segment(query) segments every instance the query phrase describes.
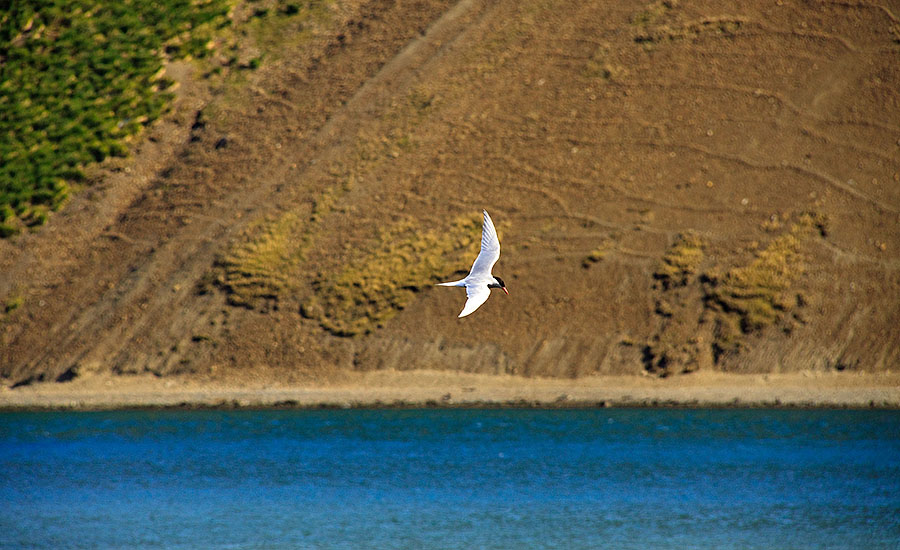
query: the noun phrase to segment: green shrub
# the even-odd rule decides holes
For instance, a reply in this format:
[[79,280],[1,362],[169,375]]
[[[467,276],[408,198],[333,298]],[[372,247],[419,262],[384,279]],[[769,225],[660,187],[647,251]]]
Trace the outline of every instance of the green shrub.
[[0,11],[0,51],[5,59],[0,65],[0,159],[0,208],[5,208],[0,236],[5,237],[15,233],[21,223],[43,223],[49,209],[57,209],[67,195],[70,183],[84,180],[83,167],[108,157],[128,155],[124,140],[163,114],[173,97],[167,90],[173,83],[159,77],[166,57],[204,56],[209,52],[207,45],[215,29],[229,23],[228,14],[232,0],[159,0],[152,2],[121,0],[21,0]]

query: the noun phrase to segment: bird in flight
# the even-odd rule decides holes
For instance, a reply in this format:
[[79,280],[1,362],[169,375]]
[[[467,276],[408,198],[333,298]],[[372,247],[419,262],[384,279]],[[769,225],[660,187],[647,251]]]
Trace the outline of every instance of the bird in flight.
[[501,288],[507,295],[509,294],[502,279],[492,276],[491,271],[493,266],[500,257],[500,245],[496,230],[488,212],[484,209],[483,214],[484,219],[482,230],[481,250],[474,262],[468,275],[463,279],[451,282],[438,283],[442,286],[466,287],[467,299],[466,303],[458,318],[464,317],[472,313],[486,301],[490,295],[490,288]]

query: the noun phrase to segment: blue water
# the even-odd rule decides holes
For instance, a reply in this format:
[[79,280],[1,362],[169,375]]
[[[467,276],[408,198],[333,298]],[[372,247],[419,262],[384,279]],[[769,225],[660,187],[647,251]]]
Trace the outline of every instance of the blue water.
[[900,413],[893,411],[607,410],[418,410],[0,413],[0,548],[609,548],[779,548],[900,548]]

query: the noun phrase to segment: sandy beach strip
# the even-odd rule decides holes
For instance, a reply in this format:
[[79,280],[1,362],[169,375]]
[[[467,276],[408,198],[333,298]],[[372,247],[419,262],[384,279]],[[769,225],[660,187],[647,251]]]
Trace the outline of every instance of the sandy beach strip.
[[377,371],[362,373],[350,373],[339,382],[287,386],[265,381],[244,381],[240,383],[202,382],[187,378],[158,378],[151,376],[118,376],[92,375],[64,383],[45,383],[0,390],[0,410],[105,410],[139,408],[245,408],[461,407],[768,407],[879,408],[900,409],[900,373],[869,374],[857,373],[811,373],[748,375],[713,373],[696,373],[662,379],[640,376],[599,376],[574,379],[550,379],[484,375],[437,371]]

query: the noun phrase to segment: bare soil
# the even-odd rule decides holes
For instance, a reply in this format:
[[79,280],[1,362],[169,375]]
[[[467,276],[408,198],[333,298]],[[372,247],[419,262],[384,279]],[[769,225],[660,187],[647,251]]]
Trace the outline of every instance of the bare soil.
[[640,407],[674,407],[861,408],[900,409],[900,374],[810,373],[740,375],[709,371],[668,379],[649,376],[588,376],[576,380],[564,378],[525,378],[513,375],[493,375],[425,370],[406,371],[380,370],[347,373],[337,382],[283,385],[271,380],[236,384],[219,381],[200,381],[190,376],[155,377],[151,375],[120,376],[101,374],[83,376],[65,384],[35,384],[14,389],[0,388],[0,410],[96,410],[130,408],[242,408],[275,407],[291,408],[426,407],[532,407],[555,408]]
[[[240,82],[210,83],[191,65],[169,67],[182,84],[174,114],[150,129],[128,162],[100,167],[91,185],[35,233],[0,242],[0,294],[8,311],[0,313],[0,367],[6,403],[33,382],[121,380],[226,388],[371,383],[377,373],[419,370],[493,377],[495,388],[529,388],[529,378],[560,379],[543,400],[604,377],[624,387],[635,374],[698,388],[725,374],[794,376],[792,385],[834,373],[839,385],[861,372],[893,392],[900,363],[900,3],[895,2],[591,2],[439,0],[338,2],[332,22],[301,41],[286,34],[277,54]],[[411,298],[355,336],[334,335],[302,307],[329,280],[377,248],[381,229],[412,220],[424,232],[445,232],[451,219],[479,212],[487,207],[500,230],[503,254],[494,271],[506,281],[511,296],[496,294],[470,318],[456,319],[465,297],[459,290],[417,285]],[[287,239],[297,247],[288,271],[254,302],[235,307],[227,288],[215,283],[223,259],[259,227],[288,215],[302,221]],[[433,273],[435,282],[460,274]]]

